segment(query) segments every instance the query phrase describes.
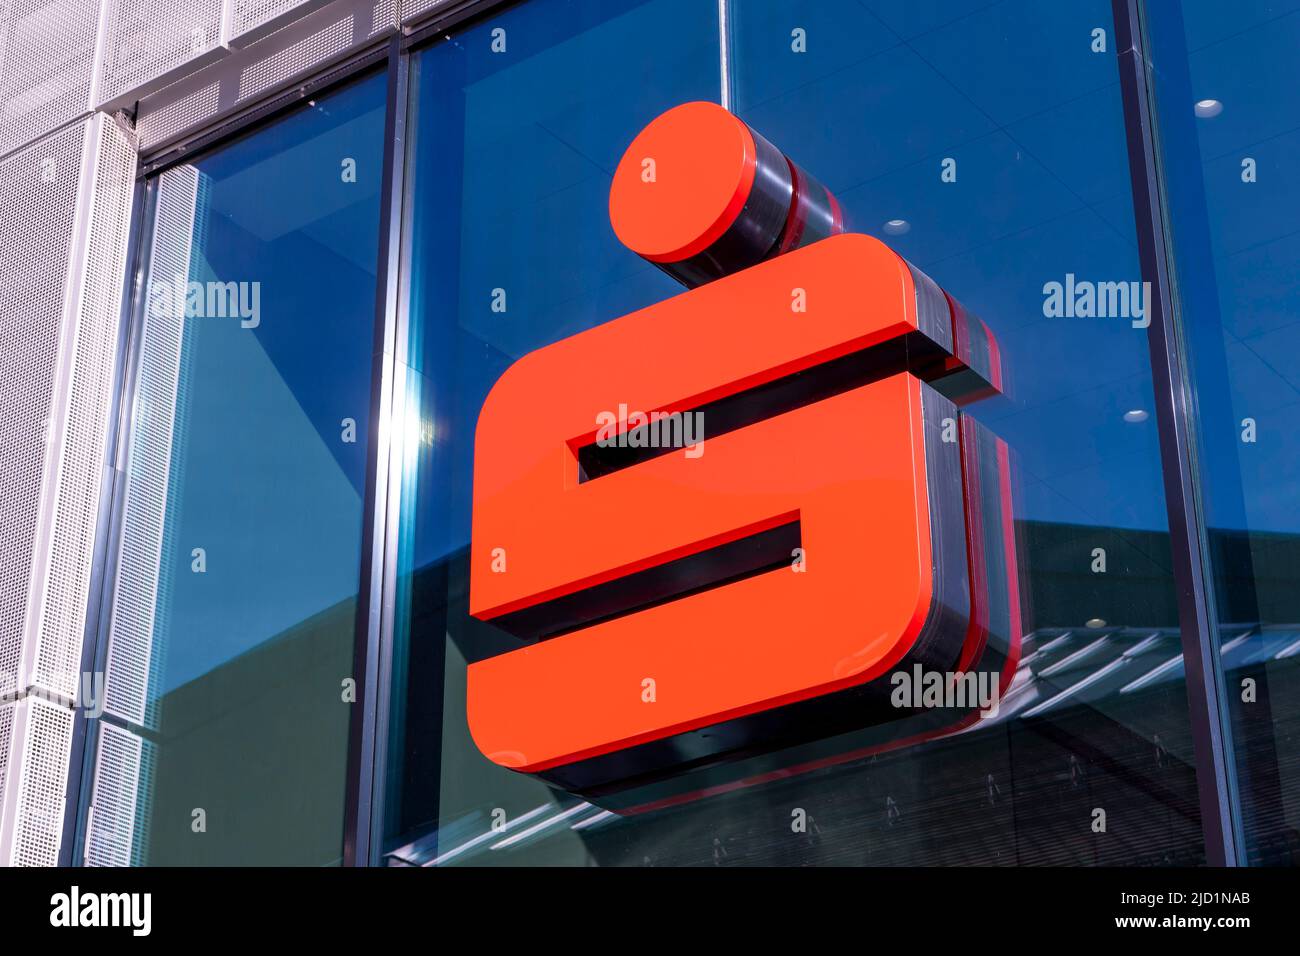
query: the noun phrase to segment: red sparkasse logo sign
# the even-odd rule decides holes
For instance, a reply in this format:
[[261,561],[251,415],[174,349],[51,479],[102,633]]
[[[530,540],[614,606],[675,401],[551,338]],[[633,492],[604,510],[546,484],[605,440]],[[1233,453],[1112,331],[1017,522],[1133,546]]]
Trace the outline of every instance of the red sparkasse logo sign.
[[[839,206],[829,191],[736,117],[713,103],[687,103],[658,116],[629,145],[610,187],[610,219],[622,243],[688,286],[688,291],[525,355],[505,372],[484,402],[476,431],[469,613],[520,637],[519,647],[469,664],[467,702],[470,732],[488,759],[590,797],[709,769],[700,786],[727,785],[727,765],[776,752],[775,762],[745,766],[785,773],[943,733],[979,718],[975,707],[929,709],[891,698],[891,675],[935,672],[988,677],[1000,695],[1015,672],[1021,629],[1008,450],[960,407],[1002,388],[998,352],[989,330],[923,274],[874,237],[845,232]],[[867,737],[819,750],[806,745],[866,729]]]

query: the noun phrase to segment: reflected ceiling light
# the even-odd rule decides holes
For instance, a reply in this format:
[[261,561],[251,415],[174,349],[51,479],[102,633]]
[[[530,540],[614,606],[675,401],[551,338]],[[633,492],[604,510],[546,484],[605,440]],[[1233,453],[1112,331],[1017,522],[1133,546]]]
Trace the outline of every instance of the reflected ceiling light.
[[1123,417],[1124,421],[1131,423],[1138,423],[1146,421],[1149,416],[1148,412],[1142,409],[1133,409],[1124,413]]
[[1204,99],[1196,102],[1194,107],[1195,115],[1202,118],[1212,118],[1222,113],[1223,105],[1218,99]]
[[550,803],[539,806],[513,819],[509,819],[498,829],[490,829],[486,832],[444,853],[425,865],[430,866],[437,866],[466,851],[497,836],[519,824],[527,821],[552,808]]
[[885,222],[883,226],[883,230],[886,234],[893,235],[901,235],[910,231],[911,226],[909,222],[903,219],[892,219]]
[[551,827],[585,810],[593,808],[593,805],[584,801],[560,813],[547,818],[528,828],[491,845],[490,850],[496,850],[503,849]]
[[1098,629],[1106,626],[1106,620],[1099,618],[1091,618],[1086,623],[1086,627],[1093,629]]

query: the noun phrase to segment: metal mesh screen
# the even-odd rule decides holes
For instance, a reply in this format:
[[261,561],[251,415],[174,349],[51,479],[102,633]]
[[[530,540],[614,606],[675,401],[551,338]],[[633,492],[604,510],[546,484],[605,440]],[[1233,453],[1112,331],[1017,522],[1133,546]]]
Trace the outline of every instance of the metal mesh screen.
[[395,29],[398,25],[397,13],[398,5],[398,0],[379,0],[373,5],[371,15],[372,21],[369,36],[373,37],[390,30]]
[[125,271],[136,158],[132,145],[112,121],[102,115],[95,118],[97,152],[85,193],[89,215],[82,255],[80,300],[76,313],[75,340],[54,503],[52,535],[34,680],[41,686],[73,698],[78,680],[105,451],[114,364],[120,321],[122,283]]
[[250,28],[245,37],[249,42],[235,43],[219,69],[197,71],[140,100],[137,124],[141,149],[149,151],[227,116],[266,102],[277,94],[290,95],[292,84],[329,75],[325,67],[343,60],[351,52],[381,36],[397,30],[396,0],[338,0],[322,5],[319,0],[300,0],[261,28]]
[[[4,692],[34,692],[7,709],[11,746],[1,829],[3,860],[17,865],[55,865],[61,840],[72,729],[96,522],[105,463],[105,449],[133,189],[135,152],[127,136],[102,114],[67,128],[0,161],[0,244],[0,379],[5,413],[0,418],[0,666]],[[68,700],[54,704],[43,697],[52,693]]]
[[8,780],[17,792],[5,794],[3,830],[3,864],[19,866],[53,866],[57,864],[61,839],[73,718],[73,711],[37,698],[27,698],[12,705],[12,744]]
[[93,67],[100,5],[98,0],[0,0],[0,154],[7,153],[33,140],[52,129],[89,111]]
[[206,121],[218,112],[220,99],[220,81],[213,81],[155,111],[140,111],[138,130],[142,146],[148,147]]
[[135,849],[144,742],[136,735],[103,722],[100,726],[85,849],[85,864],[93,866],[129,866],[139,861]]
[[68,128],[0,162],[0,250],[0,370],[0,524],[0,694],[18,691],[25,631],[46,462],[71,242],[76,218],[78,188],[87,123]]
[[220,43],[222,0],[104,0],[112,5],[108,13],[105,43],[102,87],[98,100],[103,102],[129,92],[178,68],[218,47]]
[[299,74],[316,64],[345,51],[352,45],[354,21],[351,15],[334,22],[251,66],[241,73],[238,94],[240,100],[254,97],[288,77]]
[[[8,807],[6,800],[7,784],[11,762],[14,758],[13,749],[14,744],[13,735],[17,706],[17,702],[0,703],[0,834],[5,833]],[[0,858],[0,863],[5,862]]]
[[296,8],[307,4],[310,0],[233,0],[231,36],[239,36],[280,17]]
[[[110,623],[107,670],[106,711],[140,725],[148,725],[149,683],[169,481],[184,326],[184,317],[174,298],[146,295],[146,310],[141,339],[135,403],[135,415],[127,461],[119,558]],[[190,274],[198,173],[192,166],[179,166],[161,175],[156,206],[147,291],[156,284],[186,282]]]
[[403,24],[432,11],[439,7],[448,5],[453,0],[400,0],[401,21]]

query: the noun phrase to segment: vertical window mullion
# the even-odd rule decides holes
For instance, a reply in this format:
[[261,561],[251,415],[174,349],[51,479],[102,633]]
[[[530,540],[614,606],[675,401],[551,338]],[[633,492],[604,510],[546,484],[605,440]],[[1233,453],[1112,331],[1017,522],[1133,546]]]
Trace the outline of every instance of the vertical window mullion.
[[368,458],[361,572],[353,672],[358,694],[350,730],[344,845],[344,865],[363,866],[371,864],[376,786],[382,772],[383,729],[387,698],[387,657],[391,643],[397,521],[400,483],[393,480],[394,450],[400,453],[400,436],[395,434],[398,366],[396,356],[400,344],[403,308],[400,301],[401,216],[409,60],[398,34],[390,41],[387,57],[388,77],[380,219],[380,241],[372,379],[372,422]]
[[1236,775],[1225,705],[1214,594],[1206,573],[1206,527],[1200,503],[1191,394],[1177,322],[1173,267],[1166,255],[1168,223],[1158,162],[1156,118],[1152,104],[1141,0],[1112,0],[1142,275],[1151,285],[1149,340],[1158,432],[1169,520],[1173,571],[1177,587],[1183,655],[1201,815],[1208,865],[1244,865]]

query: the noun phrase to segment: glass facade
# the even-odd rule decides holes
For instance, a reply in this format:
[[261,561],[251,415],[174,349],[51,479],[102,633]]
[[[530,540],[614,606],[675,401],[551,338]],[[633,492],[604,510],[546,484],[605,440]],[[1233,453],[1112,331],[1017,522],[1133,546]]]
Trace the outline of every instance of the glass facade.
[[1167,185],[1176,290],[1194,403],[1208,562],[1207,577],[1214,601],[1219,652],[1247,859],[1258,864],[1294,863],[1300,853],[1297,728],[1297,658],[1300,654],[1300,537],[1300,444],[1290,418],[1297,407],[1299,381],[1287,358],[1300,342],[1300,307],[1293,296],[1300,252],[1293,226],[1300,202],[1292,171],[1300,157],[1300,99],[1289,80],[1300,35],[1300,5],[1258,1],[1233,6],[1199,3],[1152,3],[1149,11],[1155,99],[1162,144],[1158,160]]
[[337,864],[341,859],[350,713],[345,681],[351,679],[367,461],[384,119],[385,79],[372,76],[296,111],[278,122],[163,173],[152,185],[150,239],[119,553],[107,636],[108,678],[104,741],[139,741],[139,756],[120,788],[99,787],[96,811],[122,813],[132,861],[152,865]]
[[[491,833],[492,812],[539,822],[556,798],[546,785],[495,766],[479,753],[466,726],[466,661],[507,647],[518,639],[471,619],[466,608],[475,424],[488,391],[514,360],[544,345],[676,293],[679,286],[620,246],[607,214],[609,175],[627,143],[646,122],[674,104],[718,96],[717,11],[692,0],[654,0],[648,3],[571,2],[521,5],[415,57],[407,202],[410,363],[414,373],[407,432],[421,435],[418,450],[407,449],[398,620],[394,642],[394,683],[383,852],[394,862],[426,862],[464,842]],[[587,858],[579,832],[563,826],[545,846],[487,857],[578,864]],[[500,28],[521,49],[508,59],[492,51],[492,31]]]
[[[848,229],[881,237],[987,322],[1003,354],[1006,393],[968,409],[1014,450],[1020,485],[1014,517],[1021,538],[1024,605],[1030,616],[1018,680],[1001,716],[964,735],[856,759],[847,737],[828,768],[654,812],[621,817],[493,765],[478,751],[466,727],[465,664],[519,640],[468,615],[466,597],[474,423],[488,390],[511,361],[548,343],[683,291],[616,241],[604,210],[611,169],[635,132],[668,105],[719,96],[712,11],[661,2],[602,7],[596,22],[531,3],[417,55],[409,197],[411,325],[420,342],[423,448],[408,466],[415,501],[404,499],[412,544],[402,557],[410,609],[395,653],[422,664],[402,674],[406,715],[418,700],[441,710],[416,724],[394,711],[390,798],[401,795],[384,840],[390,862],[661,864],[736,863],[1140,863],[1202,859],[1184,688],[1177,673],[1148,676],[1179,651],[1145,333],[1128,317],[1047,317],[1043,286],[1067,277],[1128,283],[1139,279],[1121,102],[1113,52],[1091,52],[1090,29],[1112,27],[1105,3],[1035,10],[1009,3],[955,18],[949,6],[858,4],[747,2],[731,5],[735,111],[839,197]],[[497,27],[549,42],[500,66],[489,39]],[[626,45],[623,31],[645,35],[649,23],[678,25],[660,41]],[[440,702],[438,662],[417,646],[447,631]],[[1126,833],[1122,841],[1092,831],[1098,806]],[[408,740],[441,722],[440,753]],[[464,169],[497,185],[448,189]],[[578,51],[617,51],[618,69]],[[1097,125],[1081,145],[1072,135],[1082,117]],[[799,810],[814,822],[800,834],[789,823]],[[506,310],[492,310],[493,289],[505,290]],[[532,16],[546,17],[549,33],[530,28]]]
[[[336,864],[365,829],[357,863],[376,865],[1195,865],[1216,861],[1204,838],[1204,743],[1184,670],[1178,501],[1168,501],[1151,323],[1166,322],[1185,359],[1205,573],[1230,750],[1223,773],[1248,863],[1292,862],[1299,809],[1295,735],[1297,445],[1287,419],[1297,386],[1282,357],[1294,330],[1288,67],[1300,5],[1141,2],[1157,129],[1153,154],[1166,221],[1167,281],[1142,266],[1144,195],[1133,188],[1138,120],[1122,84],[1116,3],[1025,0],[523,0],[390,49],[394,69],[354,80],[151,179],[131,392],[131,449],[105,606],[109,695],[98,765],[114,732],[140,740],[125,862]],[[830,190],[845,230],[879,239],[984,324],[1001,374],[993,390],[961,399],[961,420],[1005,450],[1005,523],[1015,562],[999,586],[1016,627],[997,712],[932,734],[837,728],[819,739],[731,749],[621,790],[576,793],[485,757],[470,729],[470,666],[540,641],[470,611],[477,430],[490,391],[521,358],[687,291],[620,242],[611,223],[610,185],[627,145],[658,115],[692,100],[723,105]],[[358,588],[372,554],[386,553],[379,607]],[[373,742],[356,733],[367,688],[378,694]],[[387,527],[365,523],[377,485],[388,494]],[[385,136],[385,107],[405,118],[399,142]],[[235,304],[224,317],[207,314],[213,287]],[[96,779],[96,814],[112,788]]]

